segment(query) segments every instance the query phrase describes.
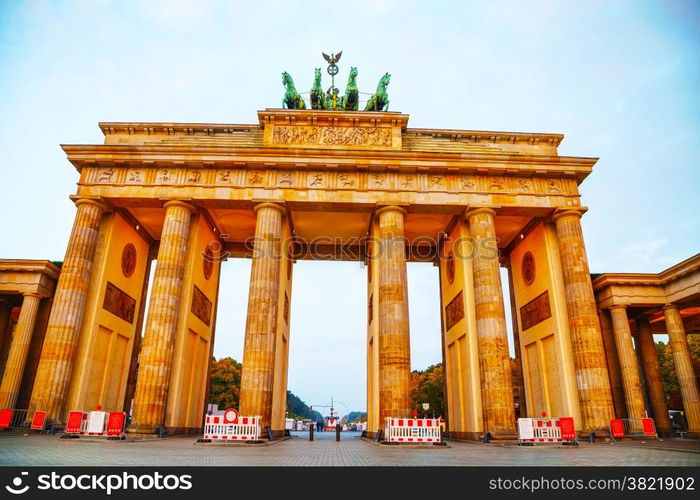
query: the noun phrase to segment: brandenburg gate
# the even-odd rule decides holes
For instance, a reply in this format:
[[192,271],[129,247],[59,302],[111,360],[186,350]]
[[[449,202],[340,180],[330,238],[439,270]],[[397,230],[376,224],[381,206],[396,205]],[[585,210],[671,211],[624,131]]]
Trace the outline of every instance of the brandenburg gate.
[[[411,416],[407,261],[429,262],[439,266],[443,356],[450,436],[478,440],[487,432],[496,440],[515,437],[514,390],[520,394],[521,416],[573,416],[579,433],[605,435],[615,413],[604,343],[581,230],[582,207],[578,187],[591,172],[597,159],[561,156],[557,149],[564,136],[551,134],[408,128],[409,115],[379,109],[266,109],[258,112],[257,124],[147,123],[100,123],[104,144],[63,145],[69,161],[79,171],[75,220],[55,292],[28,400],[29,410],[46,410],[50,419],[60,426],[71,409],[131,410],[129,432],[145,434],[199,432],[203,423],[218,309],[246,305],[218,302],[221,263],[229,258],[252,258],[240,397],[240,414],[261,416],[263,424],[279,435],[284,429],[294,261],[301,259],[346,259],[367,263],[367,411],[370,436],[383,427],[384,418]],[[12,408],[16,403],[28,349],[13,346],[0,390],[1,406]],[[508,268],[517,370],[511,373],[500,267]]]
[[[605,355],[580,224],[583,212],[577,186],[591,171],[596,159],[558,156],[561,135],[408,128],[408,115],[392,112],[268,109],[258,112],[259,124],[100,123],[105,144],[62,146],[80,176],[75,200],[77,214],[57,286],[29,406],[47,410],[54,421],[63,422],[66,411],[75,408],[129,409],[133,398],[132,432],[153,433],[160,427],[176,433],[199,430],[204,412],[217,308],[244,305],[217,303],[221,257],[252,257],[240,400],[241,414],[259,414],[275,432],[284,429],[290,309],[294,260],[319,257],[310,247],[323,248],[326,258],[353,258],[367,262],[367,382],[369,430],[377,431],[386,416],[409,416],[412,410],[409,398],[410,360],[406,260],[429,260],[439,265],[450,431],[458,437],[513,436],[515,429],[512,380],[499,266],[509,268],[519,335],[516,346],[529,407],[573,416],[583,432],[606,429],[613,412]],[[151,264],[155,265],[148,308],[145,303]]]

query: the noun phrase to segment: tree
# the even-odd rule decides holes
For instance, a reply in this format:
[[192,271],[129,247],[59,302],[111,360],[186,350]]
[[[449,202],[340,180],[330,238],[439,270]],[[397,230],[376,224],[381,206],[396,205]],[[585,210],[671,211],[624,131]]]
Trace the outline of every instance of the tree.
[[322,415],[317,411],[312,410],[308,405],[297,396],[290,391],[287,391],[287,399],[286,403],[287,407],[286,411],[290,415],[295,415],[305,419],[310,419],[316,422],[323,422],[324,420]]
[[[660,370],[669,409],[676,410],[683,410],[683,404],[677,375],[671,349],[670,343],[666,343],[659,341],[656,345],[657,352],[659,359]],[[700,335],[688,335],[688,342],[695,366],[697,365],[700,354]]]
[[[444,404],[444,372],[442,364],[430,365],[425,371],[413,371],[411,374],[411,396],[413,408],[420,415],[427,413],[437,417],[441,416],[445,417]],[[427,403],[430,405],[427,411],[423,409],[423,403]]]
[[[209,398],[209,402],[218,405],[220,410],[231,408],[239,409],[239,401],[241,377],[242,364],[230,357],[225,357],[218,360],[212,358],[211,373],[211,381]],[[289,391],[287,391],[287,413],[290,418],[302,419],[306,418],[315,421],[323,422],[323,417],[318,411],[313,411],[299,398]]]
[[218,359],[212,359],[211,371],[210,402],[218,405],[219,409],[238,408],[239,404],[239,400],[241,373],[242,364],[229,357]]

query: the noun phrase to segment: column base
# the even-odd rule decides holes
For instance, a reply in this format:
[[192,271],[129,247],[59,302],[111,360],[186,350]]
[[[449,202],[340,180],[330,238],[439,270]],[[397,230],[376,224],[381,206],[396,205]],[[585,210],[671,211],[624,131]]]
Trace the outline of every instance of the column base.
[[[489,441],[491,443],[496,443],[513,442],[518,441],[518,436],[516,432],[512,430],[498,430],[494,431],[488,431],[488,434],[490,434]],[[481,436],[481,442],[485,439],[487,432],[484,432],[480,434]]]
[[[131,434],[143,436],[144,435],[150,435],[148,434],[154,435],[158,434],[158,430],[162,427],[159,426],[145,425],[132,425],[127,428],[126,431],[127,434]],[[168,432],[167,428],[162,428],[164,433],[167,434]]]
[[446,438],[455,440],[464,441],[483,441],[483,432],[472,432],[452,431],[448,431],[443,434]]
[[657,435],[660,437],[673,437],[674,435],[674,430],[671,428],[657,428]]
[[582,430],[578,430],[576,431],[579,441],[588,441],[591,433],[595,434],[594,442],[609,442],[611,438],[610,431],[609,429],[599,429],[597,430],[590,430],[586,431]]

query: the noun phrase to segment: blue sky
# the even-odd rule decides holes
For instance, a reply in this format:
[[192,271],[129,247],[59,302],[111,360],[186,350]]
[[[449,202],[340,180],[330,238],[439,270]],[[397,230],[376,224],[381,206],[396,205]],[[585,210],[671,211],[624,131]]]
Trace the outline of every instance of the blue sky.
[[[77,176],[58,144],[101,142],[97,121],[147,121],[256,123],[256,110],[281,105],[280,72],[289,70],[301,90],[311,87],[313,68],[324,65],[319,53],[343,51],[339,80],[344,83],[350,65],[359,67],[359,90],[371,93],[383,72],[391,72],[391,109],[411,114],[411,127],[423,127],[565,133],[560,154],[601,158],[592,174],[580,188],[590,210],[583,220],[591,271],[656,272],[698,252],[700,245],[698,145],[700,141],[700,3],[688,1],[577,1],[411,2],[361,0],[349,3],[305,2],[126,1],[22,2],[0,0],[0,129],[2,213],[0,256],[62,260],[75,209],[67,196],[75,191]],[[289,388],[309,403],[321,404],[334,396],[350,409],[365,409],[365,271],[356,263],[301,262],[295,270]],[[437,273],[430,265],[409,265],[413,368],[422,368],[440,360]],[[233,260],[224,264],[215,355],[241,357],[250,262]]]

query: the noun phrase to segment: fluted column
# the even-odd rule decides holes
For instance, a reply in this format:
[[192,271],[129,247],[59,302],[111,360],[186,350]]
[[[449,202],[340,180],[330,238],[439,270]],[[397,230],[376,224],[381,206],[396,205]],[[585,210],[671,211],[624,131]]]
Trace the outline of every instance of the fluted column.
[[0,387],[0,408],[14,408],[20,388],[33,333],[39,304],[42,298],[39,294],[29,293],[24,295],[20,313],[10,348]]
[[161,236],[149,305],[145,332],[142,340],[139,366],[134,398],[132,422],[128,432],[141,433],[152,433],[164,424],[165,408],[177,327],[191,217],[194,207],[182,201],[170,201],[165,204],[165,219]]
[[495,233],[495,210],[488,208],[477,208],[466,211],[466,216],[477,253],[472,261],[478,349],[479,353],[484,430],[491,433],[493,437],[509,437],[515,433],[515,419],[512,376],[510,366],[505,314]]
[[378,276],[378,340],[379,400],[380,426],[384,425],[385,417],[409,417],[412,412],[410,396],[410,346],[407,277],[404,229],[405,210],[397,206],[387,206],[376,210],[378,252],[375,256]]
[[689,431],[693,433],[700,433],[700,398],[691,355],[681,315],[677,307],[671,303],[663,307],[665,320],[673,358],[678,379]]
[[612,398],[603,342],[595,302],[580,221],[583,212],[577,210],[562,210],[553,217],[556,227],[565,293],[578,391],[584,432],[596,431],[606,436],[609,432],[609,422],[614,416]]
[[655,345],[651,328],[648,318],[636,318],[638,334],[637,335],[639,345],[638,348],[640,355],[647,389],[657,429],[660,434],[670,434],[672,431],[672,424],[669,417],[667,404],[662,381],[657,350]]
[[59,424],[65,416],[63,405],[74,362],[80,329],[82,323],[97,243],[101,218],[107,207],[101,202],[90,199],[78,199],[75,203],[77,207],[77,212],[55,292],[29,407],[30,409],[47,411],[47,418]]
[[[0,356],[2,356],[3,345],[5,341],[5,335],[7,335],[8,327],[10,320],[10,316],[12,307],[8,301],[4,299],[0,298]],[[2,358],[0,357],[0,375],[3,371]]]
[[271,425],[273,389],[274,389],[275,349],[280,281],[282,220],[286,210],[282,206],[272,203],[261,203],[255,207],[256,217],[256,227],[250,283],[240,391],[240,411],[243,416],[262,416],[262,426]]
[[642,418],[646,416],[645,410],[644,399],[636,354],[633,345],[632,337],[625,305],[615,305],[610,308],[615,340],[622,378],[625,395],[625,399],[628,418]]
[[616,418],[626,418],[627,415],[624,390],[615,340],[610,312],[607,310],[598,310],[600,322],[601,332],[604,345],[608,371],[614,405],[615,414]]

